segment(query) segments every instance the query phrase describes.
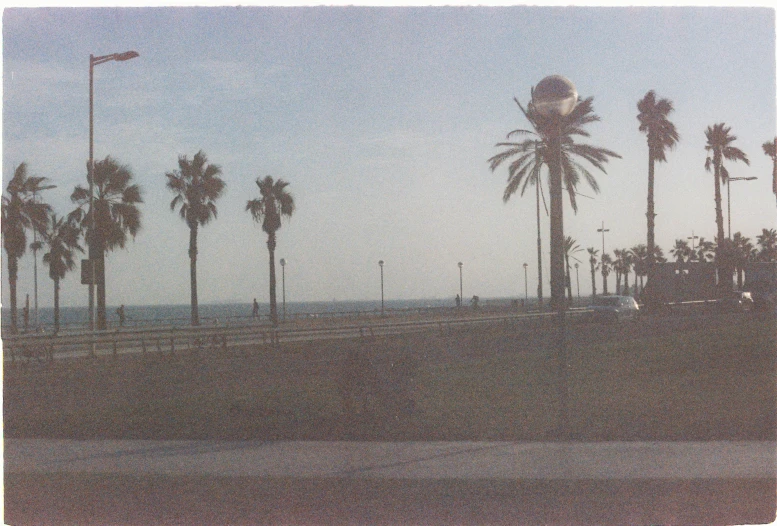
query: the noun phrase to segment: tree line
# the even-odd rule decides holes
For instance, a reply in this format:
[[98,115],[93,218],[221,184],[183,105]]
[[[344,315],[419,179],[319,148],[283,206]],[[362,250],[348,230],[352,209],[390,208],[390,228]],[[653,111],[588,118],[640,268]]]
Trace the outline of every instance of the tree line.
[[[530,102],[526,107],[514,96],[515,102],[531,127],[527,129],[517,129],[508,133],[505,141],[495,144],[503,150],[487,160],[492,172],[508,161],[508,175],[503,197],[505,204],[519,189],[522,196],[530,185],[535,186],[537,228],[538,282],[537,296],[541,305],[543,300],[542,281],[542,239],[540,225],[540,197],[545,202],[541,175],[543,166],[550,168],[554,151],[561,151],[562,180],[573,212],[577,212],[576,193],[582,178],[595,193],[599,193],[599,186],[595,178],[581,161],[606,174],[605,163],[621,156],[609,149],[576,142],[576,138],[590,136],[585,126],[600,119],[593,111],[593,97],[581,100],[570,114],[553,126],[561,126],[548,133],[548,124]],[[655,181],[656,164],[667,162],[666,151],[674,149],[681,137],[669,117],[675,109],[671,100],[658,97],[653,89],[637,102],[638,130],[646,135],[648,151],[647,190],[647,243],[613,251],[614,257],[588,247],[593,294],[596,295],[596,272],[601,270],[603,293],[608,294],[607,278],[611,272],[616,272],[616,292],[620,292],[620,279],[624,278],[624,289],[629,291],[628,278],[632,268],[642,284],[653,264],[666,261],[662,249],[655,244]],[[699,250],[691,251],[684,240],[678,240],[670,252],[680,261],[690,261],[696,258],[714,262],[719,270],[721,293],[731,289],[735,270],[738,277],[738,287],[742,287],[742,270],[746,262],[754,260],[777,261],[774,251],[773,230],[764,229],[758,240],[760,251],[756,251],[751,241],[739,232],[729,240],[724,235],[721,186],[730,183],[726,163],[742,161],[749,166],[749,157],[733,144],[737,138],[725,123],[715,123],[705,129],[705,170],[713,174],[716,234],[714,241],[700,240]],[[570,253],[581,250],[571,238],[565,238],[563,245],[566,262],[567,293],[571,301]],[[773,163],[774,190],[777,195],[777,137],[762,144],[763,153],[771,158]]]
[[[17,301],[18,261],[26,253],[30,232],[36,240],[30,248],[47,250],[42,256],[54,285],[54,331],[59,331],[60,281],[76,267],[77,254],[84,253],[84,246],[90,247],[91,269],[96,287],[96,329],[106,329],[105,254],[124,247],[130,238],[134,239],[142,227],[140,206],[143,202],[141,186],[134,182],[131,168],[108,156],[94,164],[87,176],[88,187],[77,185],[69,198],[76,208],[61,217],[39,196],[44,190],[55,188],[46,177],[30,176],[25,162],[17,166],[2,197],[2,229],[3,245],[7,258],[12,333],[18,332]],[[189,228],[189,241],[191,312],[191,325],[199,325],[197,286],[197,239],[199,229],[218,216],[217,201],[224,193],[226,186],[220,166],[209,162],[205,153],[200,150],[190,160],[185,154],[178,157],[178,169],[165,173],[166,186],[174,195],[170,205],[171,211],[176,211]],[[255,179],[260,196],[247,201],[245,209],[266,233],[269,258],[271,318],[274,324],[278,323],[276,300],[275,257],[276,237],[284,217],[291,217],[295,210],[294,198],[288,190],[289,182],[269,176]],[[89,186],[93,187],[93,199],[90,195]]]

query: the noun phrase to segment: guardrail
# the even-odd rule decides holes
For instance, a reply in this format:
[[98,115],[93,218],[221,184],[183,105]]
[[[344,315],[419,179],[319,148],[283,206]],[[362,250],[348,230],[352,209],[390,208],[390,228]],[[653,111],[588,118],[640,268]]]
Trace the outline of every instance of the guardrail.
[[[508,328],[511,324],[549,321],[556,313],[550,312],[490,316],[488,315],[453,317],[400,322],[281,328],[258,324],[248,325],[176,328],[128,329],[60,334],[42,334],[7,336],[3,338],[5,360],[13,364],[19,361],[52,361],[56,358],[73,358],[138,353],[216,352],[234,348],[261,345],[277,346],[283,343],[304,341],[375,337],[396,334],[436,331],[441,335],[450,334],[457,330],[486,325],[503,325]],[[569,310],[568,317],[575,318],[583,314],[585,310]]]

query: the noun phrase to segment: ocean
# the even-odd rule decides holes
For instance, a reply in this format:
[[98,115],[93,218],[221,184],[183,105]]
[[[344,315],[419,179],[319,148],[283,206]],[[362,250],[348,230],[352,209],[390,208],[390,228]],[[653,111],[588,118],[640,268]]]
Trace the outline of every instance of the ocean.
[[[371,315],[380,313],[381,307],[380,300],[362,301],[296,302],[286,302],[286,318]],[[125,326],[132,327],[162,325],[185,326],[190,325],[191,309],[189,304],[177,305],[125,305]],[[252,303],[232,303],[216,304],[208,303],[199,305],[200,324],[231,324],[244,323],[252,318]],[[442,299],[385,300],[384,309],[389,313],[406,310],[444,308],[455,307],[455,299]],[[88,309],[84,307],[61,307],[60,312],[60,324],[62,329],[76,330],[88,328]],[[53,325],[53,307],[39,307],[38,315],[40,327],[48,331]],[[108,306],[106,313],[109,327],[116,327],[120,323],[116,310],[118,306]],[[260,319],[269,320],[270,306],[266,303],[260,303]],[[2,325],[5,330],[10,324],[10,310],[5,308],[2,311]],[[492,303],[509,303],[510,299],[481,299],[481,305]],[[24,320],[22,307],[18,311],[18,328],[24,332]],[[30,331],[35,327],[34,312],[31,307],[28,325]],[[283,305],[280,301],[277,306],[279,319],[283,317]]]

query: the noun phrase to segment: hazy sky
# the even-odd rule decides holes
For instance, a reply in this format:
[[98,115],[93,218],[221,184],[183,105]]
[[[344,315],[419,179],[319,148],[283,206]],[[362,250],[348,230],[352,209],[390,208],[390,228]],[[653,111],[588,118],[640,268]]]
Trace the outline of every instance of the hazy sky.
[[[524,297],[524,261],[529,264],[529,294],[536,291],[536,226],[534,193],[501,203],[508,169],[490,172],[487,162],[509,130],[528,126],[512,97],[528,103],[531,87],[548,74],[563,74],[573,81],[582,97],[592,96],[601,122],[589,126],[589,143],[610,148],[623,156],[595,175],[602,189],[599,195],[582,185],[578,215],[565,208],[565,231],[583,247],[603,245],[597,230],[605,222],[607,252],[646,241],[647,146],[638,128],[636,103],[650,88],[673,101],[681,143],[656,170],[656,240],[667,252],[676,238],[715,236],[713,176],[704,170],[706,126],[721,122],[729,124],[752,165],[729,164],[731,177],[758,176],[758,181],[732,183],[732,229],[754,238],[763,228],[777,225],[777,208],[771,188],[771,162],[760,145],[775,136],[775,11],[765,8],[683,8],[519,7],[422,8],[263,7],[6,9],[3,16],[3,188],[19,163],[26,160],[31,174],[48,177],[59,187],[44,194],[59,214],[70,212],[72,187],[84,182],[88,148],[88,57],[136,49],[138,59],[102,64],[95,68],[95,158],[111,155],[130,167],[144,191],[143,228],[134,242],[107,257],[107,304],[188,303],[189,296],[188,228],[168,207],[173,196],[165,187],[165,172],[176,169],[178,154],[193,156],[200,148],[222,169],[228,190],[218,203],[219,219],[200,230],[198,270],[200,302],[269,300],[267,237],[244,210],[246,201],[258,195],[255,179],[268,175],[288,181],[298,209],[279,231],[277,257],[286,258],[287,301],[380,298],[379,259],[385,260],[385,298],[455,297],[459,287],[458,260],[464,263],[464,297]],[[62,305],[86,305],[88,292],[75,271],[63,281]],[[19,301],[33,291],[33,259],[30,253],[20,262]],[[42,308],[52,304],[52,281],[39,261],[39,297]],[[580,293],[591,291],[587,260],[581,252]],[[548,280],[548,217],[543,217],[544,278]],[[7,271],[3,252],[2,302],[8,304]]]

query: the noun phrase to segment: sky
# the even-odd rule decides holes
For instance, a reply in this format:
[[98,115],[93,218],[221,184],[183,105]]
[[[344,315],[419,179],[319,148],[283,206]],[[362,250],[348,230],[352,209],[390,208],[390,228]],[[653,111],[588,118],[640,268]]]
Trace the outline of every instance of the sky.
[[[729,163],[731,177],[759,177],[731,184],[731,226],[751,238],[777,224],[777,203],[771,189],[772,163],[760,146],[775,137],[775,14],[766,7],[274,7],[200,7],[58,8],[6,8],[2,19],[3,99],[2,170],[3,188],[20,162],[27,162],[29,174],[48,177],[57,187],[44,196],[60,216],[75,208],[69,198],[74,186],[85,183],[88,154],[88,56],[136,50],[139,58],[95,66],[95,159],[111,156],[129,167],[143,190],[142,231],[125,249],[109,253],[106,261],[107,305],[186,304],[189,300],[188,227],[169,206],[173,196],[165,186],[165,173],[177,169],[177,157],[202,151],[222,169],[227,191],[218,202],[218,218],[199,231],[198,288],[200,303],[269,301],[267,237],[244,209],[247,201],[258,196],[255,179],[269,175],[286,180],[297,204],[295,213],[279,230],[276,258],[285,258],[286,301],[374,300],[380,298],[380,260],[384,260],[385,299],[452,298],[460,291],[458,262],[462,262],[464,298],[521,297],[536,293],[537,265],[535,199],[532,191],[502,203],[507,167],[491,172],[487,161],[510,130],[529,127],[512,97],[528,104],[531,88],[547,75],[560,74],[572,80],[582,98],[591,96],[600,122],[590,124],[587,143],[608,148],[623,156],[606,164],[606,173],[594,171],[600,194],[581,184],[576,215],[566,203],[564,229],[581,247],[602,249],[601,225],[607,227],[605,251],[646,243],[647,149],[645,135],[638,131],[636,103],[651,89],[674,102],[673,120],[682,139],[656,169],[656,242],[667,252],[677,238],[716,236],[713,175],[705,170],[705,128],[721,121],[729,125],[751,164]],[[62,306],[85,306],[88,292],[75,271],[62,282]],[[30,252],[20,261],[19,302],[33,292],[33,258]],[[52,306],[53,285],[43,264],[38,260],[39,306]],[[548,216],[542,215],[544,293],[549,296]],[[580,252],[580,294],[590,294],[591,282],[586,255]],[[2,303],[8,305],[7,270],[3,253]],[[528,288],[522,263],[528,263]]]

